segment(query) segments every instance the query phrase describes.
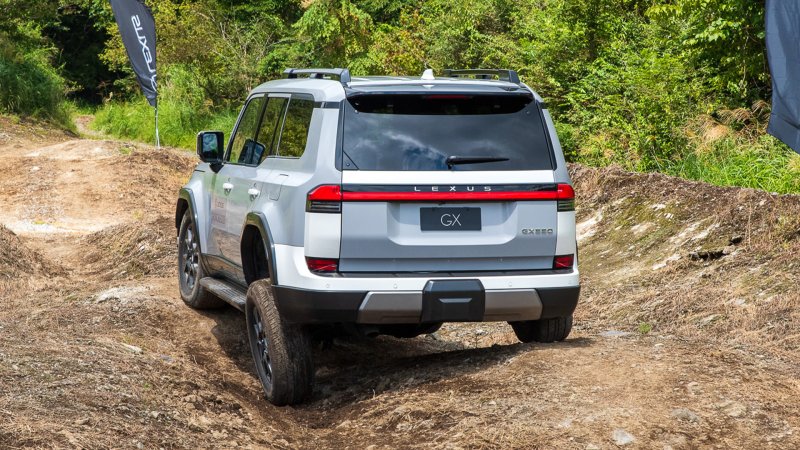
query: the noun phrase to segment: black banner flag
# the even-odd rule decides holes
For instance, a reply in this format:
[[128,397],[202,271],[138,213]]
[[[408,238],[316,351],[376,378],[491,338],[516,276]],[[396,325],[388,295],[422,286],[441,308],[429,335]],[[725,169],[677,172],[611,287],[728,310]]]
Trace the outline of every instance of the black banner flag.
[[800,154],[800,2],[793,0],[767,0],[766,5],[766,45],[772,81],[772,111],[767,132],[780,140]]
[[151,11],[141,0],[110,0],[117,24],[130,61],[140,86],[151,106],[157,107],[156,60],[156,38],[155,21]]

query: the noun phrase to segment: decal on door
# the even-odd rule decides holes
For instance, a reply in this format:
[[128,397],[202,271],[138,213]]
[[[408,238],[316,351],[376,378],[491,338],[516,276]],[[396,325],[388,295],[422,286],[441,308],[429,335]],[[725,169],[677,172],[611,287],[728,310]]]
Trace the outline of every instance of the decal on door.
[[212,210],[212,223],[222,226],[226,225],[226,213],[227,199],[219,197],[214,197],[212,200],[214,203]]

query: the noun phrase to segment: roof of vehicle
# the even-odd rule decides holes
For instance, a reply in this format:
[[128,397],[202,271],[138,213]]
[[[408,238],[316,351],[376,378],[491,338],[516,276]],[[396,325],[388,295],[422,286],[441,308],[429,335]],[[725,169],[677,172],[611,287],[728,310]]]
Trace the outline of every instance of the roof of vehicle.
[[[543,101],[538,94],[523,83],[515,83],[507,80],[503,80],[450,77],[431,77],[429,73],[422,76],[358,76],[350,78],[348,71],[345,80],[328,77],[327,72],[325,78],[315,76],[283,78],[267,82],[254,89],[251,93],[271,93],[276,92],[299,93],[305,93],[313,95],[315,101],[336,102],[344,100],[347,96],[356,95],[360,93],[396,93],[419,92],[454,93],[496,93],[531,92],[536,100]],[[329,70],[343,70],[341,69],[325,69]],[[294,69],[287,69],[288,72]]]

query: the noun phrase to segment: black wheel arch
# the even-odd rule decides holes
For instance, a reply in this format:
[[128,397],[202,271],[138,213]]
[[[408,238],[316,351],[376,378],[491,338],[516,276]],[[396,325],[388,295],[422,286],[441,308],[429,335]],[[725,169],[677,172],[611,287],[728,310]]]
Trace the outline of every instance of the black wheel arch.
[[180,230],[181,223],[184,215],[187,210],[191,210],[193,220],[196,225],[198,222],[193,192],[188,188],[181,188],[176,206],[175,219],[175,225],[177,230]]
[[[189,212],[195,225],[195,229],[199,234],[198,217],[193,192],[188,188],[182,188],[179,193],[179,197],[176,206],[175,221],[177,233],[179,235],[184,215]],[[200,253],[199,258],[200,263],[206,273],[211,273],[210,272],[206,263],[202,246],[202,239],[201,240],[198,235],[198,249]]]
[[[267,220],[263,213],[257,212],[249,212],[246,218],[241,240],[242,269],[243,269],[245,280],[248,285],[257,280],[269,277],[273,286],[278,284],[277,271],[274,262],[276,260],[274,242]],[[266,269],[259,265],[263,262],[266,262]],[[261,257],[266,257],[266,261],[259,261]],[[259,254],[259,249],[264,252]],[[259,242],[261,245],[260,249],[258,246]]]

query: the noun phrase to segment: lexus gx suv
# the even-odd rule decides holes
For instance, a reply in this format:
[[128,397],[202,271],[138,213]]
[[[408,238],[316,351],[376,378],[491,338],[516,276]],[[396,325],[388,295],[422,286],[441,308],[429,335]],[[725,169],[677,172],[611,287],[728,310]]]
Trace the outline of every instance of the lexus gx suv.
[[314,370],[311,357],[311,339],[321,329],[348,330],[370,336],[385,334],[406,338],[434,332],[445,322],[507,321],[522,342],[550,342],[564,340],[570,332],[580,289],[576,247],[574,193],[551,117],[542,100],[511,70],[448,70],[435,77],[430,69],[420,77],[373,76],[352,78],[347,69],[287,69],[282,79],[267,82],[250,92],[226,146],[222,132],[200,132],[196,148],[201,161],[179,195],[176,211],[180,294],[189,307],[204,309],[230,304],[246,313],[247,331],[257,373],[269,401],[277,405],[299,403],[311,394]]

